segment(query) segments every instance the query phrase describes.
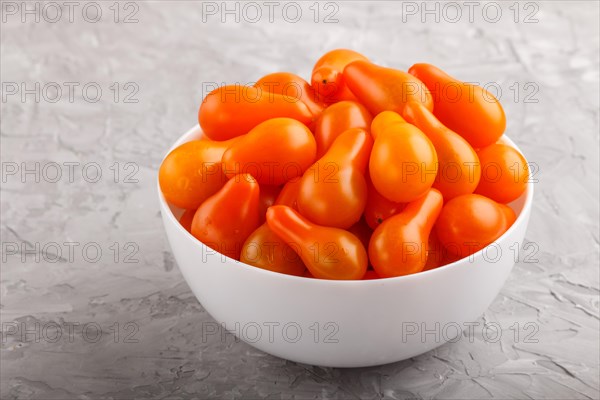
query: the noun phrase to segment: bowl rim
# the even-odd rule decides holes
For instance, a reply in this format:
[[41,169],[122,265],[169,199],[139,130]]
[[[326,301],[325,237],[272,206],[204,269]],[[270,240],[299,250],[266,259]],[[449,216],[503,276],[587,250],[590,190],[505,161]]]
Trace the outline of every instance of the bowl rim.
[[[315,284],[342,285],[379,285],[387,283],[425,279],[439,272],[457,268],[466,262],[474,263],[476,258],[483,257],[483,253],[490,245],[468,256],[442,266],[412,274],[395,277],[364,280],[332,280],[291,275],[256,267],[231,258],[221,253],[227,262],[222,262],[224,267],[234,267],[230,262],[235,264],[235,268],[244,268],[253,273],[272,275],[270,277],[299,282],[311,282]],[[510,228],[492,243],[497,243],[512,233],[526,219],[532,205],[534,190],[534,183],[530,176],[525,192],[520,197],[525,196],[521,211]],[[173,213],[160,188],[157,169],[156,174],[156,182],[161,214],[168,212],[166,218],[172,223],[176,225],[177,229],[193,241],[195,245],[207,247],[183,227]],[[182,144],[194,140],[191,136],[204,134],[197,123],[177,139],[161,159],[161,164],[170,152]],[[512,147],[520,153],[527,163],[527,159],[519,147],[504,133],[499,141]]]

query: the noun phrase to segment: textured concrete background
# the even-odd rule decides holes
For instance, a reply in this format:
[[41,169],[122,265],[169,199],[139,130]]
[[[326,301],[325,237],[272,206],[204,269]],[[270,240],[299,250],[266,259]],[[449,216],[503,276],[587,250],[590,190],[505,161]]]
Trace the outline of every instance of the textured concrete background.
[[[71,16],[63,3],[60,19],[54,7],[29,1],[26,6],[40,14],[23,14],[23,3],[2,1],[1,49],[2,233],[1,309],[3,334],[1,348],[1,399],[202,398],[429,398],[462,399],[505,398],[599,398],[599,51],[599,2],[562,1],[474,3],[472,15],[464,4],[458,21],[456,10],[438,4],[439,15],[425,14],[422,3],[298,2],[303,16],[293,24],[294,7],[282,16],[283,2],[275,9],[272,24],[262,1],[262,18],[254,23],[256,10],[240,8],[241,17],[204,13],[200,1],[101,2],[77,2]],[[502,327],[499,340],[484,340],[481,325],[472,336],[410,360],[375,368],[340,370],[301,365],[266,355],[228,335],[203,337],[201,331],[213,321],[191,293],[175,265],[161,225],[155,191],[156,171],[162,156],[173,141],[195,123],[204,83],[250,82],[271,71],[288,70],[307,76],[320,53],[336,47],[354,48],[377,61],[403,68],[420,61],[435,63],[463,80],[489,82],[499,88],[508,118],[508,133],[539,168],[535,202],[527,238],[528,244],[500,295],[479,322]],[[212,3],[205,11],[221,8],[220,3]],[[325,24],[326,15],[334,12],[333,20]]]

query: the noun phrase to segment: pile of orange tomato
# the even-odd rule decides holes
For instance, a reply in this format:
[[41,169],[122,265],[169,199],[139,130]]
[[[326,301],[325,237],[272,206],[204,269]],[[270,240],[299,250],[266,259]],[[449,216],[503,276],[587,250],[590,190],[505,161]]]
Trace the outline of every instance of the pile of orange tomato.
[[515,213],[507,204],[524,193],[529,175],[528,163],[516,149],[498,142],[506,126],[504,110],[496,98],[481,87],[457,80],[431,64],[414,64],[407,72],[377,65],[359,53],[341,48],[324,54],[314,65],[311,83],[292,73],[277,72],[263,77],[252,85],[227,85],[214,90],[203,99],[198,116],[204,137],[179,146],[164,159],[159,172],[159,183],[167,202],[185,210],[179,222],[203,244],[229,257],[257,267],[286,274],[324,279],[353,280],[395,277],[440,267],[479,251],[500,237],[516,221]]

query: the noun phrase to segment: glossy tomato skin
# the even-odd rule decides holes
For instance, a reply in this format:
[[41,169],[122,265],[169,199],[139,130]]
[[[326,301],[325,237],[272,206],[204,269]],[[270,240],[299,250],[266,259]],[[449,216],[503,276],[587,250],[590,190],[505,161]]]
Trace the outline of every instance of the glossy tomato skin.
[[475,193],[488,197],[500,203],[508,203],[518,198],[526,189],[529,178],[529,167],[523,156],[514,148],[504,144],[495,143],[478,151],[479,159],[481,163],[482,177],[475,191]]
[[317,145],[317,158],[321,158],[329,149],[337,137],[346,130],[353,128],[361,128],[369,132],[372,119],[371,115],[366,108],[357,102],[349,101],[341,101],[328,107],[321,115],[315,124],[315,138]]
[[430,234],[429,238],[427,256],[427,260],[425,265],[423,271],[434,269],[441,267],[459,260],[459,257],[449,252],[442,244],[437,236],[435,229],[433,229]]
[[308,126],[312,126],[316,118],[311,112],[305,103],[301,101],[290,101],[284,95],[275,94],[253,86],[238,85],[224,86],[214,90],[206,96],[201,105],[198,114],[199,123],[204,133],[212,140],[227,140],[247,133],[261,123],[270,119],[283,117],[292,118]]
[[383,278],[401,276],[421,272],[425,266],[427,259],[429,236],[443,205],[443,198],[440,192],[435,189],[430,189],[427,193],[414,201],[407,204],[403,211],[387,219],[374,231],[369,244],[369,258],[376,273]]
[[371,181],[378,192],[392,202],[405,203],[412,201],[423,195],[431,188],[437,175],[438,161],[436,152],[433,145],[426,135],[413,125],[404,123],[405,124],[392,124],[377,136],[369,159],[369,170]]
[[360,220],[349,228],[348,227],[348,231],[357,237],[361,242],[366,250],[369,244],[370,238],[374,230],[366,223],[364,219],[361,218]]
[[400,123],[406,123],[405,119],[397,113],[393,111],[383,111],[375,116],[371,124],[371,134],[374,140],[376,139],[378,134],[384,130],[389,126],[393,124]]
[[357,280],[363,277],[368,265],[368,258],[365,248],[357,237],[343,229],[321,226],[314,224],[294,210],[288,206],[276,205],[269,208],[267,212],[267,223],[270,229],[296,251],[314,278],[338,280]]
[[344,80],[343,73],[345,66],[354,61],[361,60],[368,61],[366,57],[361,54],[351,50],[345,49],[337,49],[329,52],[322,56],[315,64],[312,72],[311,83],[318,93],[320,98],[325,102],[331,104],[339,101],[348,100],[356,101],[356,98],[348,88]]
[[282,189],[282,186],[268,185],[260,185],[259,206],[259,212],[260,222],[264,223],[266,219],[266,212],[268,208],[274,204]]
[[315,89],[309,83],[299,76],[295,74],[287,72],[277,72],[266,75],[257,81],[254,86],[268,92],[282,95],[290,102],[300,101],[304,103],[313,115],[313,118],[318,117],[325,108],[325,104],[319,100]]
[[290,207],[298,211],[297,201],[300,190],[302,177],[297,177],[292,179],[291,179],[286,183],[284,185],[276,199],[273,205],[285,205]]
[[259,268],[290,275],[301,276],[305,273],[306,267],[296,252],[278,236],[264,223],[251,234],[243,245],[240,258],[240,261]]
[[438,238],[445,248],[453,255],[463,258],[480,250],[496,240],[509,229],[516,218],[513,210],[486,197],[476,194],[468,194],[454,198],[445,204],[436,223],[435,228]]
[[423,103],[428,109],[433,110],[433,100],[426,86],[414,76],[403,71],[382,67],[366,61],[356,61],[347,65],[344,71],[344,78],[349,88],[363,105],[370,111],[373,116],[385,111],[394,111],[401,115],[405,104],[409,101],[415,101]]
[[447,128],[426,108],[420,103],[408,102],[404,109],[404,116],[407,121],[416,126],[427,135],[435,147],[438,160],[438,173],[432,186],[439,190],[447,201],[460,195],[473,193],[479,183],[481,175],[481,169],[479,159],[475,151],[464,138]]
[[228,178],[241,173],[251,173],[260,184],[271,185],[280,185],[297,176],[302,175],[307,168],[316,160],[316,145],[314,137],[310,130],[303,124],[291,118],[273,118],[259,124],[226,150],[222,158],[222,167]]
[[379,193],[374,187],[370,179],[367,179],[367,183],[368,191],[367,200],[364,212],[364,218],[366,222],[371,229],[375,229],[384,221],[388,218],[401,212],[407,204],[390,201]]
[[367,195],[367,187],[364,174],[372,143],[370,135],[362,129],[354,128],[346,131],[337,138],[326,154],[303,175],[297,200],[298,209],[302,215],[317,224],[327,226],[347,229],[360,219],[365,207]]
[[191,233],[191,227],[192,223],[196,210],[185,210],[185,211],[182,215],[179,220],[180,224],[189,232]]
[[298,209],[305,217],[322,225],[347,229],[360,219],[366,203],[367,189],[363,173],[353,168],[343,168],[336,172],[331,181],[314,181],[316,175],[324,173],[325,169],[309,176],[305,175],[298,199]]
[[505,113],[499,101],[490,93],[479,86],[460,81],[452,77],[440,69],[430,64],[420,63],[412,66],[408,72],[422,81],[433,94],[433,113],[445,126],[463,137],[476,149],[484,147],[496,142],[504,132],[506,125]]
[[159,170],[159,182],[161,190],[167,202],[181,208],[188,209],[195,209],[206,199],[215,193],[224,185],[227,180],[221,169],[221,157],[231,142],[224,142],[218,143],[202,140],[195,140],[181,145],[168,154],[162,163]]
[[242,174],[233,177],[215,194],[202,203],[195,213],[192,223],[191,231],[192,235],[209,247],[231,258],[238,260],[243,245],[247,238],[259,225],[259,184],[250,174]]

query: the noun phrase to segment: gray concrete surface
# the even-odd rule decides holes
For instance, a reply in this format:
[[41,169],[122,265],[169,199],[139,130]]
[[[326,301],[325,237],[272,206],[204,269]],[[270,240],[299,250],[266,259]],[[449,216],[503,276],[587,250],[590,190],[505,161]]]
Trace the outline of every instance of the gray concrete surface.
[[[74,2],[72,15],[61,0],[62,16],[50,3],[2,1],[1,47],[2,239],[1,298],[2,325],[0,398],[4,399],[257,398],[432,398],[455,399],[510,398],[597,399],[599,395],[599,3],[595,1],[474,2],[459,9],[430,2],[427,7],[435,13],[427,15],[421,2],[365,2],[295,3],[284,10],[284,3],[275,6],[271,23],[268,5],[258,2],[262,15],[256,22],[256,9],[239,7],[240,23],[230,14],[221,16],[221,3],[182,1]],[[334,47],[351,47],[382,63],[403,68],[424,61],[436,64],[458,77],[501,88],[501,99],[508,115],[508,133],[539,168],[534,209],[524,249],[509,280],[472,335],[415,358],[386,366],[350,370],[330,369],[301,365],[267,355],[226,335],[202,335],[203,328],[214,322],[193,296],[176,267],[162,229],[155,192],[156,171],[164,152],[176,138],[193,125],[204,86],[212,82],[250,82],[271,71],[289,70],[307,77],[317,56]],[[499,326],[501,335],[496,339],[491,329]],[[293,23],[298,6],[303,14]]]

